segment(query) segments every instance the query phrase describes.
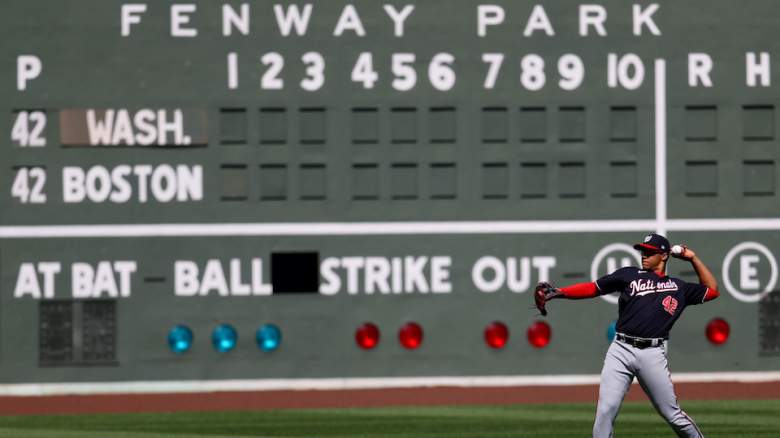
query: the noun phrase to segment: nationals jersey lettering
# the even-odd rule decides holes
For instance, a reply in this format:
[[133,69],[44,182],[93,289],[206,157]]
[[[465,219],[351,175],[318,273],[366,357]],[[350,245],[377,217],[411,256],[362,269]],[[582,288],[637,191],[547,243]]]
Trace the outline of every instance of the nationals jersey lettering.
[[676,278],[665,276],[661,277],[656,273],[632,267],[624,267],[595,281],[600,294],[619,292],[619,312],[616,330],[630,336],[649,338],[668,338],[670,330],[686,306],[701,304],[708,288],[700,284],[689,283]]
[[670,280],[664,281],[640,280],[635,280],[630,283],[631,295],[646,295],[652,293],[666,292],[679,290],[677,284]]

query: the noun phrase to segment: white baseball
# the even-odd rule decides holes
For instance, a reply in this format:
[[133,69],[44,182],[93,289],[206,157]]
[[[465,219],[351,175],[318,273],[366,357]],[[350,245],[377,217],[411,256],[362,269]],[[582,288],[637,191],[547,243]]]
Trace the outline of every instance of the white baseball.
[[682,254],[684,249],[683,248],[681,245],[675,245],[671,248],[671,252],[674,254],[678,254],[676,255]]

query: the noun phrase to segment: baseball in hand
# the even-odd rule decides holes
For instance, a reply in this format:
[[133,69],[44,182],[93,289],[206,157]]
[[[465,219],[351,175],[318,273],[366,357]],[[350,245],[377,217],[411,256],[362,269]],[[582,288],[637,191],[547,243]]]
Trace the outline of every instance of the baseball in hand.
[[683,253],[684,249],[681,245],[675,245],[671,248],[671,252],[676,255],[679,255]]

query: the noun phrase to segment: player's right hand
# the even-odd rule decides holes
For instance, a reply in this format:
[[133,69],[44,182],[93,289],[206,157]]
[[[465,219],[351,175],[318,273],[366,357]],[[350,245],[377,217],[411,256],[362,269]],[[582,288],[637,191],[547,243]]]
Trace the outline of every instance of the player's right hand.
[[692,260],[696,255],[694,251],[691,250],[688,246],[684,244],[680,244],[681,248],[683,249],[681,253],[676,253],[672,252],[671,255],[676,258],[688,261]]

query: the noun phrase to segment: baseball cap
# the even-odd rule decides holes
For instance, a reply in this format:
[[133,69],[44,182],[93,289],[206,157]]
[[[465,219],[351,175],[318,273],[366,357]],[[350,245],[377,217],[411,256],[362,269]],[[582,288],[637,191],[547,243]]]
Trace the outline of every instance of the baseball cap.
[[638,243],[633,246],[635,250],[651,250],[666,253],[670,251],[669,241],[663,235],[652,233],[645,236],[643,243]]

